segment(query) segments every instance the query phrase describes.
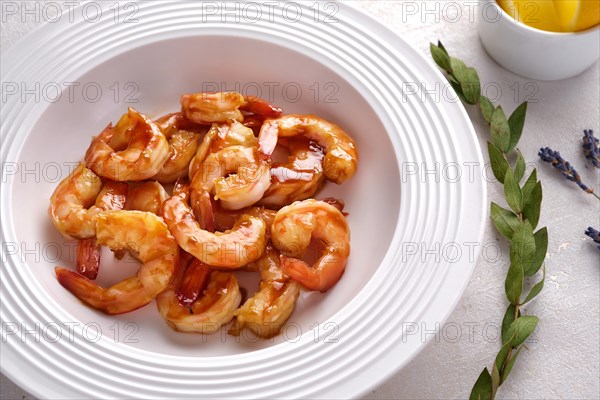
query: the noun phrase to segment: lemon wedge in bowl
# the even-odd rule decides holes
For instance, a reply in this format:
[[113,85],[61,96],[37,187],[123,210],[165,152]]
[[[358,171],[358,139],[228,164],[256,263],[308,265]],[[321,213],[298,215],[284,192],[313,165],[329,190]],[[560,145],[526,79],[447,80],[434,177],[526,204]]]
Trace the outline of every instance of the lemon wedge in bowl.
[[576,32],[588,29],[600,23],[600,0],[498,0],[498,3],[504,11],[516,20],[537,29],[554,32]]
[[577,0],[578,6],[577,11],[569,26],[567,31],[572,32],[576,32],[586,30],[600,24],[600,0]]

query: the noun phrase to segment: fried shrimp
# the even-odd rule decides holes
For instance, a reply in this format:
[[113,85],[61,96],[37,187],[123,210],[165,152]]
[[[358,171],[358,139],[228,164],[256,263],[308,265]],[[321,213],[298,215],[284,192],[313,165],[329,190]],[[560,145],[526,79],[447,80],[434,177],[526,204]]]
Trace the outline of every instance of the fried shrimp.
[[102,133],[93,139],[91,144],[86,153],[85,160],[89,168],[97,174],[102,177],[117,181],[138,181],[150,178],[159,172],[169,157],[170,152],[169,143],[157,125],[144,115],[129,107],[128,113],[123,115],[115,127],[109,124]]
[[313,197],[318,190],[322,187],[324,179],[322,162],[324,157],[323,149],[313,142],[300,138],[294,138],[290,139],[282,139],[277,143],[290,150],[290,155],[287,163],[273,163],[270,170],[271,180],[271,184],[258,204],[270,207],[279,208],[298,200],[304,200]]
[[235,224],[231,230],[213,233],[201,228],[186,200],[186,196],[180,194],[173,196],[163,204],[163,217],[168,226],[181,248],[208,265],[212,266],[232,269],[241,267],[257,259],[262,255],[265,245],[265,222],[261,219],[244,214]]
[[[347,260],[350,253],[350,231],[346,220],[341,212],[335,207],[325,202],[312,199],[294,203],[279,210],[273,222],[271,234],[274,246],[282,252],[281,263],[284,272],[310,290],[318,290],[324,293],[339,280],[344,272]],[[323,254],[311,268],[308,264],[300,259],[310,244],[311,238],[320,239],[326,245]]]
[[125,210],[134,210],[150,212],[160,216],[162,205],[169,195],[161,184],[155,181],[149,181],[142,183],[133,183],[129,184],[129,188],[127,194],[127,200],[125,204]]
[[275,119],[267,120],[262,126],[259,137],[259,146],[262,153],[266,155],[271,155],[275,148],[278,138],[302,136],[316,143],[325,150],[325,156],[323,162],[324,175],[330,180],[339,184],[352,177],[356,171],[358,160],[358,151],[355,141],[338,126],[322,118],[312,115],[296,115],[290,114]]
[[176,242],[163,221],[155,215],[147,212],[133,211],[107,211],[99,214],[97,218],[97,240],[99,245],[106,245],[113,250],[128,249],[142,264],[136,276],[124,280],[108,288],[103,288],[94,282],[77,273],[64,268],[56,268],[55,270],[59,283],[82,301],[109,314],[116,314],[128,312],[148,304],[160,293],[167,288],[173,276],[179,257],[179,249]]
[[48,211],[50,217],[55,227],[63,234],[73,238],[82,239],[91,238],[95,236],[96,232],[96,215],[100,211],[97,207],[93,207],[95,201],[102,188],[102,181],[96,174],[81,163],[74,171],[57,186],[50,199],[50,205]]
[[187,175],[190,162],[194,158],[200,143],[201,134],[185,130],[179,126],[191,125],[188,123],[182,122],[183,118],[181,113],[167,114],[155,121],[169,142],[170,149],[169,156],[167,160],[160,170],[154,177],[159,183],[170,183],[174,182],[178,179]]
[[[76,266],[79,273],[89,279],[95,280],[98,273],[100,261],[100,247],[96,242],[96,238],[80,239],[78,245]],[[125,205],[128,186],[126,183],[109,181],[103,185],[103,186],[96,200],[94,207],[100,211],[117,210],[121,210]]]
[[270,185],[269,163],[261,159],[256,148],[240,146],[229,146],[217,152],[208,155],[192,179],[190,188],[193,203],[195,194],[204,191],[215,194],[215,199],[220,200],[222,207],[228,209],[239,209],[252,205],[261,198]]
[[189,178],[192,179],[202,163],[210,153],[217,152],[227,147],[238,145],[248,147],[256,147],[258,143],[257,139],[254,135],[253,130],[236,121],[232,121],[228,123],[217,123],[213,124],[205,136],[196,153],[189,166]]
[[175,277],[169,287],[156,298],[159,312],[170,327],[177,331],[186,332],[194,332],[208,334],[215,334],[221,326],[229,322],[232,318],[241,301],[241,293],[234,274],[215,271],[211,271],[204,265],[204,271],[199,271],[202,281],[202,290],[198,297],[192,304],[182,305],[177,295],[177,291],[181,284],[188,269],[198,265],[195,260],[190,260],[190,257],[182,257]]
[[293,311],[300,291],[300,285],[283,273],[280,264],[280,254],[271,245],[267,245],[265,252],[261,258],[255,262],[257,268],[261,275],[260,289],[239,308],[235,312],[236,319],[228,333],[238,337],[243,328],[247,327],[257,335],[264,338],[269,338],[277,335]]

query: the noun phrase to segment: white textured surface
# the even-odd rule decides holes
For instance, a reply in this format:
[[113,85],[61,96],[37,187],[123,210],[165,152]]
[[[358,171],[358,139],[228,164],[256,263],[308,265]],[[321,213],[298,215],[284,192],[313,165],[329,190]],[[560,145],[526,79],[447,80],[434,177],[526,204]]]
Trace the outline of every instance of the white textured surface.
[[[441,39],[451,53],[477,68],[482,81],[488,83],[489,97],[494,97],[494,89],[501,88],[499,102],[510,111],[531,92],[528,116],[520,147],[527,161],[538,168],[545,195],[540,225],[549,227],[550,238],[546,286],[542,294],[526,310],[540,316],[540,327],[528,344],[529,350],[522,352],[509,380],[500,390],[498,398],[571,398],[594,399],[600,397],[599,315],[600,299],[600,252],[582,232],[590,225],[600,228],[600,203],[563,179],[553,170],[538,162],[537,151],[541,146],[549,146],[559,151],[577,167],[584,180],[596,190],[600,190],[600,172],[590,167],[586,168],[581,155],[581,134],[585,127],[600,131],[599,110],[600,89],[598,64],[578,77],[558,82],[536,82],[521,78],[503,69],[487,56],[477,36],[475,1],[457,2],[408,2],[366,1],[354,3],[394,30],[427,57],[429,42]],[[484,249],[462,301],[436,337],[424,332],[431,342],[410,364],[367,397],[371,399],[388,398],[465,398],[482,368],[491,364],[499,347],[496,331],[505,309],[504,284],[508,256],[506,244],[489,223],[483,243]],[[28,15],[23,23],[21,15],[11,16],[2,15],[0,44],[3,51],[37,25],[34,15]],[[3,376],[0,382],[2,399],[25,399],[30,397]],[[488,129],[474,110],[469,110],[483,146],[488,138]],[[501,202],[502,194],[500,185],[489,182],[489,199]],[[434,326],[421,327],[432,331]],[[498,248],[504,254],[496,255]],[[461,16],[456,15],[458,5]]]

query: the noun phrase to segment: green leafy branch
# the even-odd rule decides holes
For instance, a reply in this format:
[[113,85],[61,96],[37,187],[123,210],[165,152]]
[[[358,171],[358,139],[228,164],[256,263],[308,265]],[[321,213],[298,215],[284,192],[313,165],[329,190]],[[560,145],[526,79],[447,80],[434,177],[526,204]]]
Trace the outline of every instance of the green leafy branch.
[[[477,106],[486,122],[490,126],[491,138],[487,145],[492,171],[497,180],[503,184],[507,208],[491,202],[491,217],[498,232],[510,242],[510,262],[505,283],[505,291],[509,303],[503,319],[501,332],[502,346],[496,357],[490,373],[488,368],[484,368],[472,389],[470,399],[494,399],[499,386],[506,381],[525,342],[537,326],[538,317],[531,315],[522,315],[523,307],[540,293],[544,284],[545,273],[542,267],[546,254],[548,243],[548,233],[545,227],[535,231],[539,221],[542,198],[542,184],[537,179],[537,172],[535,168],[521,186],[526,168],[525,161],[520,151],[516,148],[523,130],[527,108],[526,101],[518,106],[508,118],[501,106],[496,106],[486,97],[482,95],[479,77],[474,68],[466,66],[464,62],[449,55],[442,43],[430,45],[431,55],[438,66],[445,71],[447,78],[459,97],[464,103]],[[535,276],[541,270],[542,277],[529,291],[523,300],[524,278]]]

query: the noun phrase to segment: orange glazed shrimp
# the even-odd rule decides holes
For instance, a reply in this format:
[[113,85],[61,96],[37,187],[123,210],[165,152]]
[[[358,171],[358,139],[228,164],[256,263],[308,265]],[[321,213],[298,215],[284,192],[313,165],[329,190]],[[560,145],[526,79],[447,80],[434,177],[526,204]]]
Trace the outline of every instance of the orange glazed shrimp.
[[290,153],[287,163],[282,164],[278,163],[273,163],[270,170],[271,180],[271,184],[258,204],[276,208],[282,207],[295,201],[307,199],[313,197],[318,190],[322,187],[324,179],[323,168],[322,163],[324,155],[323,150],[315,143],[301,138],[282,139],[278,143],[289,149]]
[[244,121],[244,115],[242,111],[254,114],[264,118],[274,118],[279,117],[282,113],[281,109],[256,96],[245,96],[236,92],[203,92],[199,93],[187,94],[182,95],[181,99],[182,113],[187,119],[200,124],[210,124],[216,122],[226,122],[231,120],[240,121]]
[[243,121],[243,115],[239,109],[245,102],[244,96],[236,92],[217,92],[215,93],[201,93],[185,94],[181,96],[182,113],[187,119],[200,124],[211,124],[215,122],[226,122],[230,120]]
[[205,265],[201,275],[203,291],[199,295],[198,299],[188,305],[181,305],[176,292],[187,270],[197,264],[196,260],[190,262],[189,257],[182,258],[177,273],[169,287],[157,297],[157,306],[160,314],[174,330],[184,332],[194,332],[208,334],[215,334],[221,326],[227,323],[233,318],[233,314],[241,302],[241,293],[234,274],[215,271],[210,271]]
[[266,225],[266,234],[268,238],[270,236],[271,226],[277,212],[277,211],[264,208],[265,207],[249,207],[238,210],[218,210],[214,212],[214,224],[216,229],[221,231],[229,229],[233,226],[238,219],[244,215],[250,215],[262,219]]
[[255,262],[261,275],[260,289],[239,308],[235,311],[236,321],[228,332],[237,337],[246,326],[257,335],[264,338],[269,338],[277,335],[293,311],[300,291],[300,285],[284,274],[280,266],[280,253],[268,244],[265,252],[261,258]]
[[283,112],[281,108],[274,105],[270,103],[266,100],[256,96],[244,96],[245,103],[239,108],[245,112],[251,113],[263,119],[272,118],[277,118],[281,116]]
[[100,176],[117,181],[138,181],[150,178],[159,172],[169,157],[170,152],[169,143],[157,125],[144,115],[129,107],[128,113],[123,115],[115,127],[109,125],[101,134],[94,138],[85,155],[85,160],[89,168]]
[[92,207],[102,188],[102,181],[95,173],[85,167],[85,164],[81,163],[74,171],[57,186],[50,199],[50,205],[48,211],[50,217],[54,225],[62,234],[79,239],[85,239],[94,237],[96,233],[96,215],[100,211],[97,207]]
[[161,216],[161,209],[164,202],[169,196],[163,186],[159,183],[155,181],[149,181],[142,183],[133,183],[129,184],[129,188],[127,194],[127,199],[125,205],[125,210],[134,210],[150,212],[157,215]]
[[256,147],[258,142],[252,130],[236,121],[228,123],[213,124],[205,136],[189,166],[188,176],[191,180],[209,153],[213,153],[230,146],[239,145],[247,147]]
[[269,163],[261,159],[256,148],[240,146],[229,146],[217,152],[208,155],[194,176],[191,182],[191,190],[192,202],[195,202],[194,196],[203,191],[215,194],[215,199],[219,199],[223,208],[230,209],[240,209],[254,204],[261,198],[270,185]]
[[169,142],[170,148],[169,157],[158,173],[154,177],[158,182],[165,183],[171,183],[188,174],[188,167],[191,161],[194,157],[199,146],[201,135],[197,133],[190,132],[179,127],[185,124],[182,122],[183,116],[179,113],[175,113],[166,115],[155,121]]
[[265,245],[265,224],[262,219],[246,215],[242,216],[229,231],[213,233],[202,229],[196,220],[191,209],[186,200],[186,194],[173,196],[163,204],[163,216],[165,221],[181,248],[203,262],[211,266],[233,269],[241,267],[257,259],[262,255]]
[[107,245],[113,250],[128,249],[142,264],[136,276],[124,280],[108,288],[104,288],[77,273],[64,268],[56,268],[55,272],[61,285],[82,301],[109,314],[125,313],[146,305],[168,286],[173,276],[179,257],[179,247],[163,221],[155,215],[147,212],[133,211],[107,211],[99,214],[97,218],[97,240],[99,245]]
[[262,153],[266,155],[271,155],[275,148],[278,138],[302,136],[315,142],[325,150],[323,165],[325,176],[330,180],[339,184],[352,177],[356,171],[358,160],[358,151],[355,141],[350,137],[338,126],[322,118],[312,115],[296,115],[290,114],[275,119],[267,120],[262,126],[259,137],[259,146]]
[[[96,242],[96,238],[80,239],[78,243],[76,266],[79,273],[89,279],[96,279],[98,272],[100,260],[100,247]],[[125,203],[128,186],[126,183],[109,181],[102,188],[96,200],[94,207],[102,211],[123,209]]]
[[[337,208],[325,202],[312,199],[294,203],[279,210],[273,222],[271,235],[274,246],[282,252],[281,263],[284,272],[310,290],[318,290],[324,293],[337,282],[343,274],[350,251],[350,233],[346,219]],[[316,262],[312,268],[300,259],[310,244],[311,238],[321,239],[325,245],[324,253]]]

